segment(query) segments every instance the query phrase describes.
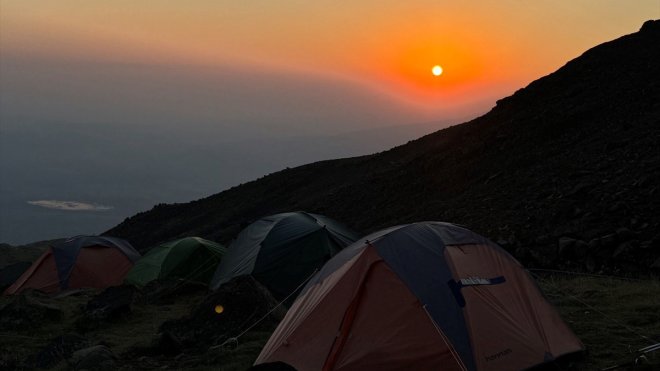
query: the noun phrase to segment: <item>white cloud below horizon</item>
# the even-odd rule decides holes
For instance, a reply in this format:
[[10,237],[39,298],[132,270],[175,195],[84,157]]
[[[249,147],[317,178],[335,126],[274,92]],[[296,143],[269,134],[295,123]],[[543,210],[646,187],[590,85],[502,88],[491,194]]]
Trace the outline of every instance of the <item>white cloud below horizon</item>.
[[113,207],[104,205],[75,201],[49,200],[35,200],[31,201],[27,201],[28,204],[45,208],[52,209],[67,211],[104,211],[113,209]]

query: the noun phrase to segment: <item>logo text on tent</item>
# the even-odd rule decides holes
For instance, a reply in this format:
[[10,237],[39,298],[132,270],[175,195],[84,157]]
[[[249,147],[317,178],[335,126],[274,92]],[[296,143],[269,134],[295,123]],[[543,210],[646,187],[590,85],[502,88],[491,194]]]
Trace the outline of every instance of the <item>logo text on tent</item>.
[[488,285],[492,284],[492,280],[480,277],[467,277],[469,278],[464,278],[460,279],[462,286],[484,285]]
[[512,351],[510,348],[508,348],[506,349],[494,354],[485,356],[485,358],[487,362],[491,361],[496,360],[509,354],[513,352]]
[[506,280],[504,276],[497,276],[499,277],[490,278],[474,277],[462,278],[456,281],[452,280],[448,280],[448,284],[457,301],[457,302],[460,307],[464,307],[466,304],[465,299],[461,293],[461,289],[465,287],[485,285],[495,285],[504,283]]

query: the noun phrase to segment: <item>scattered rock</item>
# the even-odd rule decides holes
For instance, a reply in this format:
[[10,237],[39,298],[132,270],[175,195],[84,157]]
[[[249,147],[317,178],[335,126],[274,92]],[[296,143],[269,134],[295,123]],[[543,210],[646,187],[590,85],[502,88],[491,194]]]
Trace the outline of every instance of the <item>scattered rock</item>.
[[589,241],[588,246],[588,248],[590,252],[594,252],[598,250],[600,246],[600,239],[598,239],[596,238]]
[[85,338],[76,334],[65,334],[52,339],[46,346],[28,360],[28,365],[37,368],[51,368],[64,360],[68,360],[76,350],[82,349],[91,346],[90,342]]
[[109,348],[103,345],[97,345],[91,347],[78,350],[73,353],[71,358],[71,362],[75,370],[112,370],[116,369],[116,358]]
[[5,329],[27,329],[39,327],[45,323],[55,321],[60,319],[62,314],[60,309],[55,305],[48,302],[48,298],[44,295],[38,292],[30,290],[11,297],[10,302],[0,309],[0,328]]
[[593,185],[585,182],[580,182],[570,191],[566,194],[566,196],[571,198],[580,199],[584,197],[588,194],[590,189],[593,188]]
[[609,207],[608,211],[611,213],[613,213],[621,211],[623,208],[624,210],[624,204],[621,202],[615,202]]
[[530,258],[529,249],[524,247],[519,247],[514,251],[514,256],[519,260],[524,263],[525,262]]
[[609,234],[600,238],[600,244],[602,247],[609,248],[614,246],[617,242],[617,235],[615,234]]
[[617,229],[616,234],[617,237],[619,241],[627,241],[632,239],[635,237],[635,233],[630,230],[630,229],[624,227],[622,228]]
[[135,299],[141,302],[146,303],[169,304],[176,302],[179,294],[183,292],[188,293],[192,291],[202,291],[204,292],[208,290],[208,285],[204,284],[176,278],[173,279],[153,280],[140,290],[138,297]]
[[588,256],[585,261],[585,267],[588,272],[592,273],[596,271],[597,267],[597,261],[595,257],[593,256]]
[[109,287],[96,296],[91,299],[85,306],[83,315],[77,320],[76,325],[79,330],[89,330],[98,327],[102,322],[116,319],[131,312],[131,306],[135,290],[133,286],[123,285],[125,286]]
[[548,235],[540,235],[542,236],[537,236],[534,241],[536,245],[546,245],[552,243],[551,237]]
[[655,261],[650,267],[654,269],[660,269],[660,257],[655,260]]
[[589,250],[589,246],[585,241],[579,240],[577,241],[576,241],[573,247],[573,248],[575,252],[575,256],[578,258],[583,258],[587,255]]
[[632,244],[629,242],[623,242],[615,249],[612,255],[612,257],[616,257],[620,256],[625,253],[630,252],[632,249]]
[[650,249],[652,245],[652,241],[644,241],[640,243],[640,249],[646,250]]
[[574,256],[574,250],[573,248],[577,240],[573,238],[569,237],[561,237],[558,242],[558,253],[559,257],[564,258],[569,258]]
[[660,234],[657,234],[651,241],[651,248],[657,251],[660,250]]

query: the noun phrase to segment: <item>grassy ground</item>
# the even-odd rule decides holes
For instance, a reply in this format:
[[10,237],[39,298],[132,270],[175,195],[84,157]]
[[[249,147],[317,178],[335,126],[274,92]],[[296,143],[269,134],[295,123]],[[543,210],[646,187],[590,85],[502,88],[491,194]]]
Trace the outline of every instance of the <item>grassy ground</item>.
[[216,353],[206,356],[206,365],[199,368],[200,370],[229,371],[243,371],[251,367],[258,355],[270,336],[271,331],[251,331],[240,338],[236,348],[229,348],[213,351]]
[[[539,278],[539,283],[546,295],[557,307],[564,318],[590,351],[584,359],[571,365],[570,370],[595,370],[633,360],[635,350],[660,340],[660,281],[627,281],[607,278],[545,276]],[[135,353],[135,349],[148,348],[157,337],[158,328],[163,321],[187,315],[192,307],[203,299],[203,292],[179,298],[175,303],[167,305],[147,304],[134,304],[132,313],[128,316],[85,333],[85,337],[95,344],[104,343],[117,355],[122,369],[149,369],[161,367],[227,371],[244,370],[250,366],[269,337],[269,331],[263,330],[249,332],[239,339],[238,344],[196,355],[188,355],[181,357],[154,356],[144,357]],[[76,332],[75,322],[80,316],[84,304],[95,294],[90,291],[49,300],[49,304],[53,304],[62,310],[63,316],[59,321],[48,322],[32,330],[12,331],[0,328],[0,367],[3,359],[23,360],[42,349],[51,339],[59,335]],[[68,364],[61,362],[54,368],[65,369]],[[6,298],[0,298],[0,305],[10,300]]]
[[[628,362],[633,360],[635,351],[643,347],[660,342],[660,281],[655,280],[641,281],[630,281],[617,279],[596,277],[570,277],[547,276],[539,278],[539,283],[547,297],[557,307],[565,321],[569,324],[588,349],[588,355],[576,366],[576,370],[598,370],[606,367]],[[660,362],[656,366],[660,368]]]

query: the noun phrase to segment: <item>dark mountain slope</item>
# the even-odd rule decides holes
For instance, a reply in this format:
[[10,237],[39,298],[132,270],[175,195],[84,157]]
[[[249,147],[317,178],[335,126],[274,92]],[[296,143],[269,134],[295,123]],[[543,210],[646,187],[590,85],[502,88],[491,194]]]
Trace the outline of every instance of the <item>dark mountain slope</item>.
[[144,249],[161,241],[185,235],[196,235],[225,242],[233,238],[243,224],[266,214],[300,209],[329,215],[365,232],[390,225],[421,220],[442,220],[463,224],[505,245],[528,264],[551,266],[558,265],[636,269],[653,265],[660,253],[660,76],[660,21],[648,21],[638,32],[595,47],[548,76],[542,78],[502,100],[487,114],[464,124],[439,131],[388,151],[368,156],[320,162],[278,172],[203,199],[184,204],[161,205],[127,219],[107,233],[128,239],[139,248]]

